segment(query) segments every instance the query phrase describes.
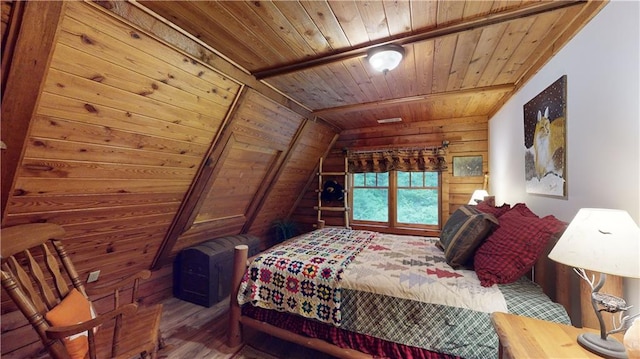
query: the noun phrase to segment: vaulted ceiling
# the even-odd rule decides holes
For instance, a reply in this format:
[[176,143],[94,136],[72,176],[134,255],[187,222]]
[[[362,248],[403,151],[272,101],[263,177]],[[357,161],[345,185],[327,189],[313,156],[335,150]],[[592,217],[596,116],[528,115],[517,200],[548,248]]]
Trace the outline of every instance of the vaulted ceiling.
[[[181,28],[219,54],[309,110],[315,115],[343,130],[375,126],[378,119],[401,117],[404,123],[469,116],[490,116],[588,21],[603,6],[603,2],[571,1],[430,1],[420,0],[398,1],[141,1],[137,3]],[[386,73],[376,72],[367,63],[367,50],[386,44],[403,45],[405,56],[399,67]]]

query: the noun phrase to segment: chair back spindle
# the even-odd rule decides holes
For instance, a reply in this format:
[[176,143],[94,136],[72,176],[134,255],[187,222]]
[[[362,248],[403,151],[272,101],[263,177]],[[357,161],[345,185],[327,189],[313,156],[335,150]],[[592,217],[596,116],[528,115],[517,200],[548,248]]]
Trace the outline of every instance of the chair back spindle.
[[[113,296],[114,306],[112,310],[85,322],[69,324],[65,326],[52,326],[44,317],[52,319],[46,314],[60,304],[75,287],[82,296],[88,299],[87,291],[61,241],[65,233],[61,226],[49,223],[36,223],[4,228],[0,237],[1,271],[1,281],[4,289],[38,334],[43,344],[53,359],[70,358],[64,340],[78,334],[85,334],[89,350],[88,357],[94,359],[99,357],[124,358],[149,354],[152,359],[156,357],[158,347],[161,342],[159,327],[162,305],[138,308],[137,297],[140,279],[148,279],[151,271],[145,270],[125,278],[118,283],[90,288],[93,294]],[[120,292],[131,287],[132,295],[131,301],[121,305]]]

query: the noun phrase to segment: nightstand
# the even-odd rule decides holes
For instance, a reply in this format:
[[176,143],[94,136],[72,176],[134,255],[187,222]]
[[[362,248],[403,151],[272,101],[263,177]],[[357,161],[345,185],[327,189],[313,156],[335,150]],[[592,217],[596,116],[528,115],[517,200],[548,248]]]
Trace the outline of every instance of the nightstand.
[[[499,338],[499,359],[541,358],[602,358],[582,348],[576,339],[579,334],[588,331],[600,334],[596,329],[580,328],[527,317],[504,313],[495,312],[491,314],[492,323]],[[614,335],[618,340],[622,342],[622,336]]]

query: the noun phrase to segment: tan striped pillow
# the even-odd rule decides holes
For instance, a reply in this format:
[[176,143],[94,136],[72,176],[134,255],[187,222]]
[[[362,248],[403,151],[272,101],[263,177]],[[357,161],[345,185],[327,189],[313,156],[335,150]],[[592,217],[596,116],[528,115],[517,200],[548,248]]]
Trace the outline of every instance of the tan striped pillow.
[[441,232],[439,243],[441,248],[444,250],[447,263],[452,267],[456,269],[468,266],[470,261],[473,257],[476,250],[489,234],[499,223],[497,219],[491,214],[481,212],[472,206],[465,205],[456,210],[447,221]]

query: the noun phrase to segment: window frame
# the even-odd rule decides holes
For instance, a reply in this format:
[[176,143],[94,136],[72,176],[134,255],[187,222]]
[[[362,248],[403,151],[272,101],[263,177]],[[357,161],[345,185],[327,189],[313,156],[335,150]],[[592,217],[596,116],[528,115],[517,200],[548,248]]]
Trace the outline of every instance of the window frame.
[[[438,181],[438,186],[412,187],[398,186],[398,170],[388,171],[388,187],[370,187],[373,188],[388,188],[388,221],[386,222],[359,220],[353,218],[353,208],[354,190],[357,188],[368,188],[361,186],[355,186],[354,179],[354,174],[350,172],[349,179],[350,183],[349,190],[349,205],[351,209],[349,213],[351,223],[354,227],[374,229],[377,230],[384,229],[389,232],[396,233],[405,233],[408,231],[440,231],[442,220],[442,194],[443,190],[442,173],[437,171],[400,171],[404,172],[436,173]],[[408,189],[413,188],[436,189],[438,194],[438,223],[434,225],[424,224],[402,223],[398,221],[398,210],[397,205],[399,189]]]

